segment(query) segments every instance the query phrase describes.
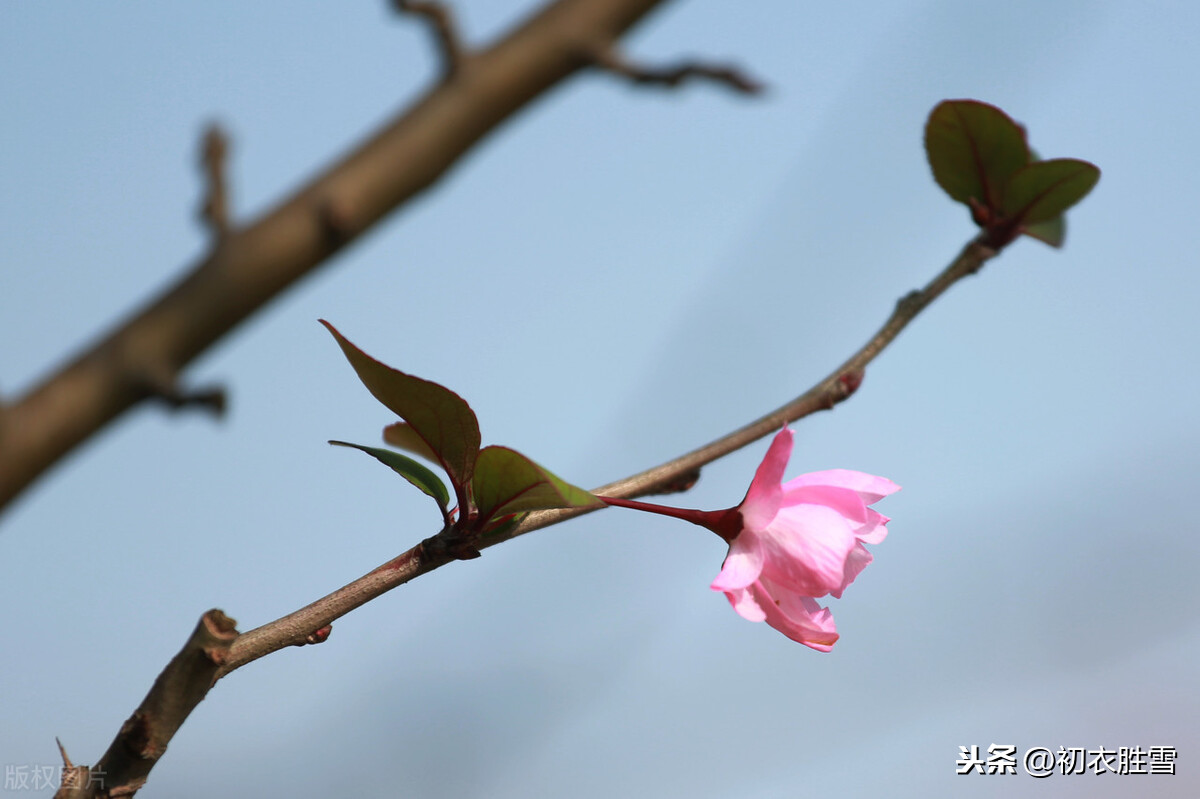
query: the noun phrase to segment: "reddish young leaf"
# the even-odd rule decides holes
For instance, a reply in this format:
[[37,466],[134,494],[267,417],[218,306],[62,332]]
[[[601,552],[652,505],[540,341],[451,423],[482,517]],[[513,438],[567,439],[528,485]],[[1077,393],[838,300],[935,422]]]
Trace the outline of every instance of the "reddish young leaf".
[[472,490],[480,524],[485,524],[488,520],[523,511],[553,508],[578,507],[599,507],[604,504],[589,492],[567,483],[523,455],[506,447],[488,446],[479,451]]
[[383,433],[383,440],[391,446],[408,451],[435,463],[439,460],[436,454],[407,422],[396,422],[384,428]]
[[1029,163],[1031,157],[1023,129],[1006,114],[995,106],[972,100],[953,100],[939,103],[931,113],[925,128],[925,149],[936,182],[956,201],[970,205],[972,201],[993,211],[998,208],[1003,188],[1014,173]]
[[1025,226],[1022,232],[1055,248],[1061,248],[1065,240],[1066,225],[1065,216],[1060,215],[1054,219]]
[[461,503],[465,496],[464,488],[471,480],[480,443],[480,432],[475,414],[461,397],[441,385],[400,372],[368,356],[345,338],[328,322],[320,320],[333,335],[362,382],[379,401],[407,422],[414,432],[435,456],[450,478]]
[[1038,161],[1027,165],[1015,173],[1005,187],[1001,210],[1004,216],[1025,225],[1031,225],[1050,221],[1058,217],[1088,194],[1100,179],[1100,170],[1094,165],[1083,160],[1063,158]]

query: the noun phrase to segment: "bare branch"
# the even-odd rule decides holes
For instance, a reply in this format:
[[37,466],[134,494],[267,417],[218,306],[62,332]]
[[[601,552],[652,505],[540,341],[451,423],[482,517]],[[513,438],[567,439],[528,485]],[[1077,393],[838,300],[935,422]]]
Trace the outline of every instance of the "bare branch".
[[228,185],[226,179],[226,164],[229,147],[229,140],[227,135],[217,123],[211,123],[202,137],[200,164],[205,180],[206,190],[199,213],[202,221],[219,241],[228,233],[230,211]]
[[453,15],[447,6],[435,0],[393,0],[393,5],[398,12],[419,16],[427,20],[442,62],[443,80],[448,80],[456,74],[465,58],[465,54]]
[[746,94],[757,94],[764,90],[763,84],[732,66],[707,64],[693,61],[685,61],[670,67],[650,67],[633,63],[623,56],[614,44],[606,44],[593,49],[590,55],[592,62],[596,67],[631,80],[635,83],[645,85],[655,85],[676,88],[689,79],[702,79],[722,84],[735,91]]
[[259,309],[396,209],[436,182],[473,145],[551,87],[587,65],[579,56],[579,36],[612,41],[663,0],[561,0],[550,4],[496,44],[472,54],[472,81],[443,81],[370,138],[253,223],[229,230],[222,242],[175,283],[8,407],[0,435],[0,509],[8,504],[53,464],[149,395],[138,376],[162,364],[172,376]]

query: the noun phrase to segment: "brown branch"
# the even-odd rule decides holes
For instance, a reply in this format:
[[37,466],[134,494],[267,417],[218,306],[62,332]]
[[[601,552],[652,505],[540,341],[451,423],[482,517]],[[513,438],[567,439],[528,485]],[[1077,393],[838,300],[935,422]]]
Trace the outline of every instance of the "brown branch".
[[443,80],[449,80],[458,72],[466,56],[452,13],[443,3],[434,1],[410,0],[393,0],[393,6],[399,12],[422,17],[428,22],[442,63]]
[[230,230],[220,244],[176,282],[71,361],[7,407],[0,433],[0,509],[7,505],[56,462],[149,395],[140,376],[160,367],[172,376],[246,319],[386,216],[438,180],[473,145],[557,83],[587,65],[579,55],[580,36],[612,42],[663,0],[560,0],[549,5],[497,43],[471,55],[473,68],[435,86],[358,148],[350,152],[254,222]]
[[[78,792],[78,787],[64,785],[55,797],[76,796],[101,797],[132,796],[145,782],[151,770],[165,751],[168,743],[190,713],[206,696],[238,635],[234,622],[218,609],[204,613],[189,639],[158,677],[139,707],[123,725],[106,753],[90,771],[90,778],[83,794]],[[73,790],[69,795],[62,790]]]
[[212,123],[207,128],[202,138],[200,164],[205,180],[206,192],[200,208],[199,214],[203,223],[208,226],[218,241],[228,233],[230,208],[226,175],[226,160],[228,155],[229,143],[228,137],[218,124]]
[[[332,622],[356,608],[417,577],[465,555],[443,546],[435,547],[437,535],[334,592],[286,616],[238,636],[229,619],[227,650],[206,674],[211,680],[200,692],[201,679],[176,681],[185,699],[177,704],[186,708],[168,734],[155,740],[153,759],[136,760],[145,770],[112,772],[114,762],[112,752],[129,750],[127,729],[144,729],[143,719],[158,717],[146,709],[152,697],[165,695],[171,689],[166,674],[194,648],[191,641],[158,680],[143,705],[125,725],[103,760],[91,772],[96,776],[105,767],[109,776],[118,772],[126,784],[139,786],[173,733],[211,684],[246,664],[286,647],[320,643],[329,638]],[[595,493],[618,498],[630,498],[670,490],[685,490],[693,484],[701,467],[779,429],[784,424],[833,407],[851,396],[861,384],[866,366],[878,356],[920,312],[956,282],[979,271],[997,252],[976,239],[966,246],[956,259],[926,286],[901,297],[888,320],[868,342],[829,375],[799,397],[734,432],[692,452],[651,469],[596,489]],[[511,530],[476,543],[484,549],[523,534],[587,513],[590,509],[534,511]]]
[[596,67],[631,80],[635,83],[643,85],[656,85],[675,88],[690,79],[701,79],[720,83],[737,92],[748,94],[759,94],[764,88],[762,83],[731,66],[707,64],[693,61],[685,61],[670,67],[649,67],[633,63],[624,57],[613,44],[592,48],[589,56]]

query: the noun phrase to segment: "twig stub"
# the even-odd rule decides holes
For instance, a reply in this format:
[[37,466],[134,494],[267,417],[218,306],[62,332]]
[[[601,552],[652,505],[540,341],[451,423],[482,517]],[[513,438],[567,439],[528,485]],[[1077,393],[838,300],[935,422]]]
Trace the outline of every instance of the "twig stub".
[[398,12],[421,17],[427,21],[442,62],[443,80],[450,80],[459,70],[466,56],[452,12],[442,3],[435,0],[393,0],[393,6]]
[[200,210],[200,216],[202,221],[219,240],[229,232],[230,203],[226,174],[226,165],[229,149],[229,137],[217,123],[211,123],[206,129],[201,141],[200,163],[205,182],[205,191]]
[[137,380],[150,396],[162,402],[175,411],[197,408],[208,411],[216,418],[222,418],[229,404],[226,390],[220,386],[210,386],[205,388],[188,390],[180,386],[177,378],[166,369],[160,369],[155,371],[145,371],[137,376]]

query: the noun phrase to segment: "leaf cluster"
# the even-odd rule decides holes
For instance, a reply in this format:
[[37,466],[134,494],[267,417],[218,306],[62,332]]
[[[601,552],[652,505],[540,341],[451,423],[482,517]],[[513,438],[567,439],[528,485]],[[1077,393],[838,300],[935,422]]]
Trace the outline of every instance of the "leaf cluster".
[[393,450],[337,441],[329,443],[355,448],[374,457],[437,502],[446,523],[446,530],[459,538],[476,536],[508,523],[517,514],[540,509],[575,507],[599,507],[604,504],[590,492],[568,483],[514,449],[493,445],[481,448],[481,435],[476,415],[464,399],[442,385],[401,372],[370,357],[343,336],[333,325],[321,320],[334,337],[357,374],[372,395],[402,420],[384,428],[384,442],[439,465],[449,479],[456,505],[452,508],[450,491],[434,471],[405,454]]
[[1089,162],[1072,158],[1040,160],[1028,144],[1025,129],[997,107],[974,100],[951,100],[940,103],[932,110],[925,128],[924,144],[935,181],[951,198],[968,206],[974,222],[984,229],[986,243],[999,250],[1023,233],[1058,248],[1062,246],[1065,236],[1064,212],[1084,198],[1098,182],[1101,170]]

